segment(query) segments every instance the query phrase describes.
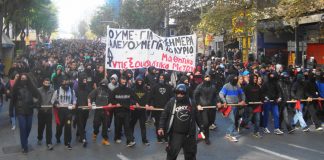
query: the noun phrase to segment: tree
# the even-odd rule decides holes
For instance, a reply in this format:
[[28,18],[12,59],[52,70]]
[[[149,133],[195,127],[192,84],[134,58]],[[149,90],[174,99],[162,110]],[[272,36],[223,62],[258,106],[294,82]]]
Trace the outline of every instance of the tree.
[[124,28],[132,28],[139,29],[148,28],[152,30],[157,30],[161,28],[162,28],[161,23],[163,22],[165,15],[165,5],[166,5],[165,1],[157,0],[125,0],[123,4],[121,10],[120,22]]
[[[98,37],[103,37],[105,36],[107,31],[106,30],[107,23],[104,22],[107,21],[113,21],[113,12],[111,7],[107,5],[103,5],[105,6],[100,7],[92,18],[90,24],[90,30]],[[111,25],[110,23],[109,25]]]

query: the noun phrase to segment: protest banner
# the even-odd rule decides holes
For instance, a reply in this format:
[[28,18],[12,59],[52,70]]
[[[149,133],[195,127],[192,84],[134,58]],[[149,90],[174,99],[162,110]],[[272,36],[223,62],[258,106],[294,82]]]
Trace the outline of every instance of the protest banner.
[[161,37],[157,35],[148,29],[123,29],[107,28],[106,55],[106,69],[127,69],[146,68],[151,66],[155,66],[157,68],[168,70],[173,70],[177,71],[190,72],[194,71],[195,66],[196,52],[196,45],[197,41],[196,35],[191,35],[172,37]]

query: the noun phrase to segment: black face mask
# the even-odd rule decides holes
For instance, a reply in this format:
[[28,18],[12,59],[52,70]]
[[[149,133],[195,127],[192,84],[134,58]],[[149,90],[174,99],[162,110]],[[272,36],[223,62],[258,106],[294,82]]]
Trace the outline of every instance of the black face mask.
[[276,78],[274,77],[269,76],[269,82],[272,82],[270,83],[275,82]]
[[120,84],[121,89],[122,88],[126,88],[126,84]]
[[233,78],[230,82],[231,85],[236,86],[238,82],[238,79]]
[[86,87],[86,83],[81,83],[79,84],[80,88],[85,88]]
[[43,85],[43,87],[45,90],[49,90],[50,86]]
[[209,86],[210,84],[211,86],[211,81],[209,80],[210,81],[205,81],[204,79],[204,84]]
[[186,101],[187,99],[186,95],[182,97],[177,97],[176,95],[176,99],[178,103],[179,102],[182,103]]
[[27,80],[21,80],[21,85],[26,86],[27,84]]
[[159,80],[159,82],[160,84],[164,84],[165,81],[163,80]]

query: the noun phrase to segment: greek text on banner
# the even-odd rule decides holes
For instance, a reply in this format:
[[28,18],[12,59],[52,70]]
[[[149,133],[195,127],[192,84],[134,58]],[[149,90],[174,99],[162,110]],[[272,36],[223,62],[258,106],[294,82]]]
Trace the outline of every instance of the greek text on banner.
[[154,66],[161,69],[187,72],[191,72],[195,69],[196,50],[197,40],[196,35],[191,35],[172,37],[161,37],[157,35],[148,29],[121,29],[107,28],[106,57],[106,65],[105,65],[107,69],[127,69],[146,68],[152,66]]

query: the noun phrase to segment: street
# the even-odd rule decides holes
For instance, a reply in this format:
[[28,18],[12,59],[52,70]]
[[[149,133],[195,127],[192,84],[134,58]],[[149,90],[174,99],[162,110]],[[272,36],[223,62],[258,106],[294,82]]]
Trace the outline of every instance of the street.
[[[54,150],[49,152],[46,148],[44,139],[41,146],[37,145],[37,110],[34,114],[33,125],[31,133],[29,137],[30,152],[26,155],[21,153],[18,126],[13,132],[9,122],[7,104],[5,104],[0,115],[0,149],[0,160],[23,160],[27,159],[34,160],[56,160],[60,159],[79,160],[98,159],[121,160],[162,160],[166,158],[165,145],[156,143],[153,125],[149,125],[147,130],[148,138],[151,144],[150,146],[144,146],[141,142],[139,126],[137,126],[135,130],[136,146],[133,148],[126,147],[125,140],[120,144],[117,144],[112,141],[113,134],[113,130],[109,133],[111,146],[103,146],[101,143],[101,138],[98,134],[97,143],[91,141],[92,129],[93,112],[91,112],[87,127],[87,138],[89,142],[87,148],[83,148],[81,143],[76,142],[75,133],[75,128],[73,131],[72,150],[70,151],[65,148],[63,144],[55,144],[55,138],[53,138]],[[243,130],[238,143],[229,142],[224,137],[227,125],[227,121],[218,113],[216,122],[218,127],[215,131],[211,131],[211,145],[207,146],[203,141],[198,144],[197,159],[209,160],[220,159],[244,159],[255,160],[260,159],[267,160],[271,159],[276,160],[282,159],[293,160],[301,160],[305,159],[320,160],[324,158],[324,147],[323,140],[324,132],[320,132],[314,131],[314,126],[311,126],[311,132],[305,133],[300,130],[291,135],[285,134],[281,136],[272,134],[266,135],[261,139],[256,139],[251,135],[251,131]],[[178,159],[180,160],[184,159],[183,154],[180,153]],[[53,121],[53,137],[55,134],[54,119]]]

